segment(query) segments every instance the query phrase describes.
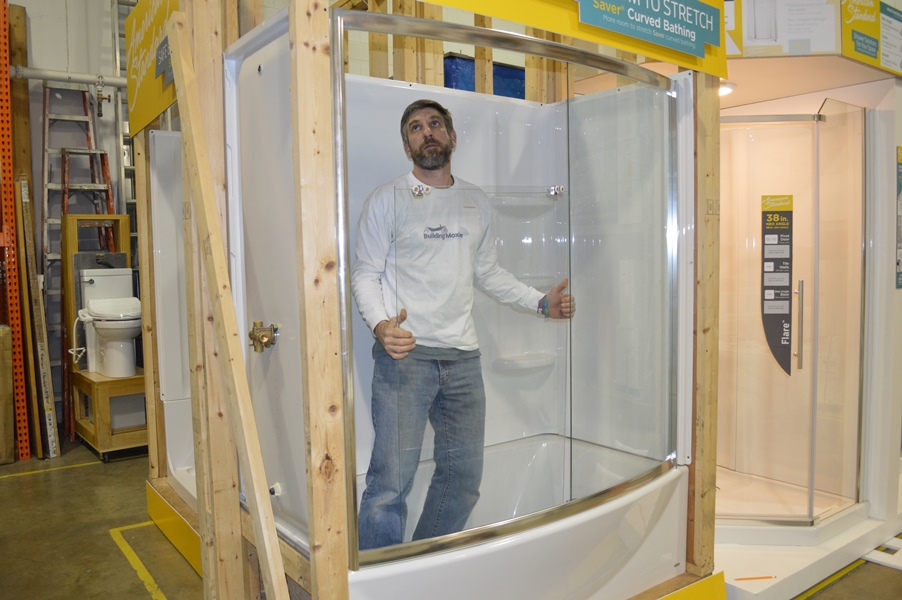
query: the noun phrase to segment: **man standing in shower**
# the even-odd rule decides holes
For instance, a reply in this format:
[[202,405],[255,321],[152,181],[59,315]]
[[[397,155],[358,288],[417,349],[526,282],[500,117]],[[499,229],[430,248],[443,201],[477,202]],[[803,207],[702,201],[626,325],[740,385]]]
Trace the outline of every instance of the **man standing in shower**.
[[566,278],[545,294],[526,285],[498,265],[488,199],[479,188],[451,174],[451,156],[458,140],[449,111],[433,100],[418,100],[404,110],[400,128],[404,150],[413,164],[412,171],[377,188],[367,200],[358,225],[356,255],[351,274],[352,292],[362,316],[376,339],[373,349],[372,411],[375,441],[359,512],[359,538],[361,550],[402,543],[407,515],[406,500],[419,462],[427,418],[435,430],[434,454],[435,468],[422,513],[413,534],[414,541],[461,531],[478,499],[482,475],[485,425],[485,394],[477,339],[472,313],[475,287],[499,302],[548,318],[569,319],[575,312],[575,299],[565,292]]

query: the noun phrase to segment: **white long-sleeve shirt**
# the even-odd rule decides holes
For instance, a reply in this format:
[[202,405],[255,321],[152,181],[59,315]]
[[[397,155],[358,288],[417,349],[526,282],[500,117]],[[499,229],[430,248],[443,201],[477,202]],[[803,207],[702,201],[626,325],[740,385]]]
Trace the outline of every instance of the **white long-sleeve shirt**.
[[418,345],[435,348],[451,348],[469,351],[479,348],[472,313],[475,286],[499,302],[507,303],[535,312],[544,293],[524,284],[498,265],[488,199],[479,188],[456,177],[450,188],[434,188],[419,197],[412,192],[412,187],[423,184],[410,172],[378,187],[366,201],[358,226],[355,259],[351,272],[351,289],[362,316],[371,330],[379,323],[399,314],[401,308],[406,309],[408,317],[401,327],[411,331]]

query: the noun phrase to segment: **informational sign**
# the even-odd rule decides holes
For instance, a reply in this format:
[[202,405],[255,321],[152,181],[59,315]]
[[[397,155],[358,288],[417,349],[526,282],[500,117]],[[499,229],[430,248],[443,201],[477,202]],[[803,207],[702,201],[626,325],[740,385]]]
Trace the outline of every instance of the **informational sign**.
[[[678,17],[694,19],[697,14],[688,10],[694,6],[699,12],[700,23],[704,22],[699,5],[703,4],[716,10],[718,15],[715,21],[717,29],[716,42],[706,45],[704,55],[700,56],[689,53],[683,43],[676,51],[655,36],[650,42],[629,34],[602,28],[582,21],[580,17],[582,0],[466,0],[430,0],[431,3],[511,22],[615,48],[704,73],[726,78],[728,76],[720,14],[723,10],[724,0],[707,0],[703,3],[698,0],[666,0],[670,11],[676,11]],[[622,7],[622,13],[636,4],[633,0],[611,0],[608,4]],[[665,0],[654,0],[654,4],[664,10]],[[590,10],[598,11],[592,0],[588,0]],[[645,6],[647,0],[641,0],[638,5]],[[668,22],[677,23],[669,15]],[[645,15],[652,19],[657,15]],[[681,26],[685,28],[687,24],[683,22]],[[662,26],[664,17],[661,13]]]
[[734,0],[725,4],[725,26],[727,37],[727,52],[729,57],[743,56],[747,57],[772,56],[800,56],[838,53],[840,48],[840,0]]
[[167,83],[168,45],[164,43],[166,22],[170,14],[179,8],[178,0],[144,0],[138,3],[126,19],[125,25],[127,56],[127,89],[130,129],[132,133],[142,130],[176,100],[175,87]]
[[770,195],[762,197],[762,278],[761,293],[762,323],[765,337],[774,359],[787,374],[791,374],[792,346],[792,225],[793,199],[792,195]]
[[842,0],[842,55],[898,75],[902,75],[902,11],[885,2],[874,0]]
[[697,0],[579,0],[579,14],[580,22],[699,57],[705,57],[705,45],[720,47],[721,31],[721,15],[720,10]]
[[897,249],[896,272],[896,289],[902,289],[902,147],[897,147],[897,235]]

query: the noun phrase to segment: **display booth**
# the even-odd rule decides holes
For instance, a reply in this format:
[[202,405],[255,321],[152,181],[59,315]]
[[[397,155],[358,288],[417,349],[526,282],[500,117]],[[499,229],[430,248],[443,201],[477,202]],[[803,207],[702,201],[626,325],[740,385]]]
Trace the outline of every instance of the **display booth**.
[[[696,198],[716,199],[716,157],[716,99],[711,78],[688,72],[669,78],[626,62],[548,40],[431,20],[334,9],[308,18],[283,10],[232,45],[224,54],[226,205],[220,230],[202,112],[185,20],[174,14],[169,26],[182,132],[149,131],[137,147],[148,168],[145,188],[152,200],[140,206],[154,263],[143,291],[155,328],[143,340],[152,365],[147,387],[155,392],[149,505],[154,519],[201,571],[221,587],[229,576],[214,564],[229,503],[244,501],[236,520],[259,563],[268,598],[284,594],[282,574],[316,598],[529,597],[628,598],[650,589],[672,590],[711,573],[713,507],[701,500],[713,483],[713,449],[707,393],[716,377],[708,363],[691,358],[716,342],[716,308],[706,312],[716,294],[716,254],[696,253],[697,242],[716,230],[716,211],[697,221]],[[370,404],[373,337],[351,298],[350,278],[363,206],[371,189],[411,170],[397,128],[404,107],[421,97],[436,100],[451,110],[457,135],[453,175],[481,187],[491,210],[493,250],[501,267],[543,294],[565,278],[580,307],[573,320],[548,320],[477,294],[472,305],[486,390],[484,468],[478,501],[462,532],[412,541],[439,445],[429,425],[408,498],[407,530],[402,544],[358,551],[357,511],[375,438]],[[347,32],[477,44],[547,61],[561,100],[537,102],[344,73]],[[441,190],[404,185],[393,190],[393,219],[401,223]],[[610,79],[602,91],[577,96],[571,90],[576,69]],[[713,339],[693,331],[693,323],[715,318]],[[439,240],[469,233],[438,227],[427,234]],[[222,398],[209,392],[225,379]],[[698,268],[711,269],[699,286]],[[242,475],[234,473],[236,450]]]

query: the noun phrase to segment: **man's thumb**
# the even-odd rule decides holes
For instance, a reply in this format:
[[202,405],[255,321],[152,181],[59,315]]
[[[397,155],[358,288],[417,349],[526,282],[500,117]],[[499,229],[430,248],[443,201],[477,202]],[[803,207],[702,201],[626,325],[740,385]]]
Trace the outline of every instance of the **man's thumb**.
[[407,313],[406,309],[402,308],[397,318],[397,321],[396,326],[400,326],[406,319],[407,317]]
[[567,288],[569,282],[568,278],[564,278],[555,288],[557,291],[561,292],[565,289]]

